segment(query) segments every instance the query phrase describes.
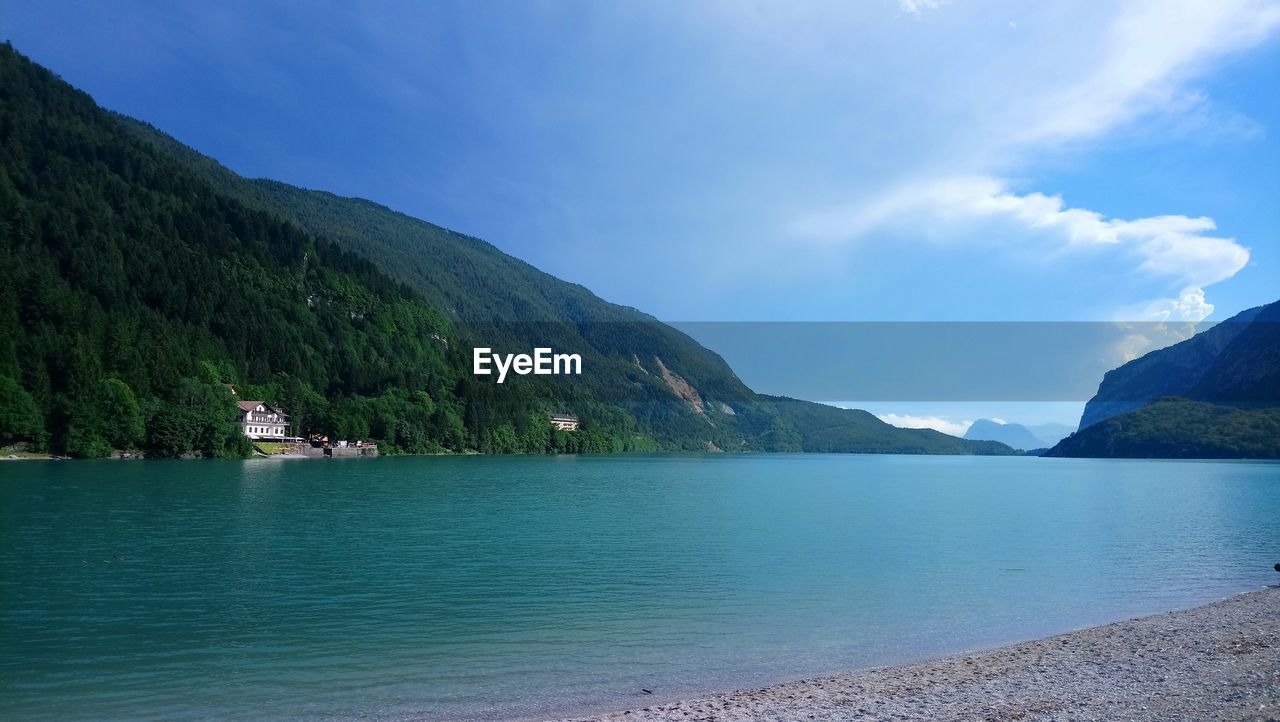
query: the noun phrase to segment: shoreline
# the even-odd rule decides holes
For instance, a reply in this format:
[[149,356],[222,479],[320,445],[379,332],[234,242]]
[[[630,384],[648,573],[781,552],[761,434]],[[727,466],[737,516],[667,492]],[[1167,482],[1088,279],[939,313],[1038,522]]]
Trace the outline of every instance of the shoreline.
[[[601,452],[521,452],[487,453],[467,450],[462,452],[389,453],[368,458],[402,458],[477,457],[502,458],[572,456],[595,457],[622,456],[699,456],[722,457],[763,456],[804,456],[943,458],[1032,458],[1077,461],[1147,462],[1272,463],[1280,463],[1278,459],[1258,457],[1227,458],[1205,457],[1052,457],[1030,454],[992,455],[945,453],[790,451],[718,451],[672,450]],[[248,456],[213,459],[201,456],[149,456],[143,451],[117,451],[110,456],[98,458],[75,457],[44,452],[32,452],[0,449],[0,461],[171,461],[244,460],[278,458],[319,458],[313,456],[290,454],[252,454]]]
[[1186,719],[1223,720],[1280,720],[1280,586],[1273,585],[1196,607],[1120,621],[984,651],[971,652],[912,664],[865,669],[671,701],[654,700],[650,705],[624,710],[562,718],[560,722],[720,721],[901,720],[1153,720]]

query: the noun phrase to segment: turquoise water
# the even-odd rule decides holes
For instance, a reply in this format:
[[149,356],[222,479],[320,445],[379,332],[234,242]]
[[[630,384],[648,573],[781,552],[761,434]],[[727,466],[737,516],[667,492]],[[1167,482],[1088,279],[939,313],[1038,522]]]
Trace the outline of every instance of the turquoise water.
[[698,455],[692,456],[400,458],[341,461],[156,462],[8,462],[0,470],[0,718],[433,718],[534,716],[646,704],[661,698],[873,665],[920,659],[1208,601],[1277,581],[1270,565],[1280,560],[1280,464],[892,456]]

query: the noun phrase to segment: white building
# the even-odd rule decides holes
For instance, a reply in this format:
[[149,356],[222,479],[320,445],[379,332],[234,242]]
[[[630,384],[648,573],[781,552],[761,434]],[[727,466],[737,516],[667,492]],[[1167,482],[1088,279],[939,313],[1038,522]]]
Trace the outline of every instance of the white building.
[[288,425],[288,415],[262,401],[243,401],[237,400],[239,410],[237,421],[245,435],[252,439],[272,440],[277,439],[282,440],[287,437]]
[[576,431],[579,427],[579,420],[574,416],[568,414],[558,413],[549,414],[551,426],[556,430],[569,431]]

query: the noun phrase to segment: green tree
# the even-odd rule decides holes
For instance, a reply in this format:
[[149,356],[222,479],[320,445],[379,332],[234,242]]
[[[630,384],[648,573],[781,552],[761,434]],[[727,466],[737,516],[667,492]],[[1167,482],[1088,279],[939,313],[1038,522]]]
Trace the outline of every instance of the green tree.
[[524,449],[533,453],[546,453],[549,449],[552,429],[545,413],[535,412],[528,415],[522,435],[521,445]]
[[152,414],[147,425],[147,447],[150,454],[162,457],[178,457],[189,453],[193,450],[198,424],[194,414],[182,407],[163,402]]
[[6,376],[0,376],[0,447],[21,441],[39,442],[43,435],[43,419],[36,403],[17,381]]
[[143,413],[131,388],[121,380],[113,378],[103,380],[99,401],[100,405],[99,412],[106,432],[105,437],[110,445],[118,449],[134,449],[144,440],[145,430]]
[[464,451],[465,445],[466,429],[460,417],[453,408],[439,407],[435,415],[435,436],[444,448],[454,451]]
[[210,458],[230,458],[247,456],[251,451],[251,445],[235,423],[236,407],[233,396],[221,385],[188,378],[181,381],[169,400],[158,403],[147,424],[147,449],[154,455],[172,457],[194,454]]

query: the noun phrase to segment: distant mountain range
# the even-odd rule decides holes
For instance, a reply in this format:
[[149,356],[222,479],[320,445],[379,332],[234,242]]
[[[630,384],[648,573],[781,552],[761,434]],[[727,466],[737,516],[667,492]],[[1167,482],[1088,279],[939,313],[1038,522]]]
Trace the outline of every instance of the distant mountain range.
[[1042,449],[1051,447],[1074,431],[1069,425],[1055,423],[1048,423],[1030,426],[1014,423],[1008,423],[990,419],[979,419],[971,424],[963,438],[971,440],[984,440],[1000,442],[1016,449],[1025,450]]
[[[361,200],[265,180],[247,180],[144,123],[110,112],[5,44],[0,52],[0,268],[0,446],[18,442],[76,456],[102,456],[122,447],[162,456],[244,454],[246,445],[228,420],[235,407],[223,385],[288,410],[296,431],[380,440],[388,452],[521,452],[664,450],[745,450],[1013,454],[1007,446],[894,427],[866,413],[755,394],[717,354],[641,311],[605,302],[581,286],[554,278],[482,241]],[[537,345],[583,355],[581,377],[521,376],[500,386],[470,374],[471,347],[527,353]],[[551,431],[546,419],[551,411],[578,415],[580,431]]]
[[825,453],[938,453],[992,455],[1007,455],[1012,453],[1010,447],[1000,442],[988,440],[965,440],[931,429],[910,429],[891,426],[865,410],[840,408],[782,397],[765,397],[770,399],[786,418],[793,419],[798,427],[807,430],[799,440],[802,451]]
[[1050,449],[1049,456],[1212,458],[1276,458],[1280,451],[1280,427],[1276,426],[1280,404],[1280,301],[1244,311],[1181,343],[1149,353],[1106,374],[1097,394],[1087,403],[1079,431]]

